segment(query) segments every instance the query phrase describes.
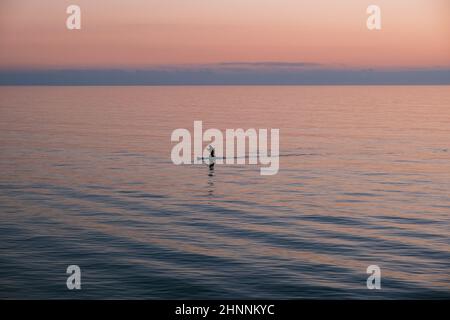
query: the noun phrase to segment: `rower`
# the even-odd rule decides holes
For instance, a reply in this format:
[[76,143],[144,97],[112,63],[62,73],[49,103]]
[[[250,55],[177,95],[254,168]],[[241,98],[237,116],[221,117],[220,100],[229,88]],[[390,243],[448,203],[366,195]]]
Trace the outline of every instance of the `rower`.
[[214,169],[215,161],[215,151],[214,146],[213,148],[210,144],[208,148],[208,149],[210,153],[209,158],[209,169],[212,170]]

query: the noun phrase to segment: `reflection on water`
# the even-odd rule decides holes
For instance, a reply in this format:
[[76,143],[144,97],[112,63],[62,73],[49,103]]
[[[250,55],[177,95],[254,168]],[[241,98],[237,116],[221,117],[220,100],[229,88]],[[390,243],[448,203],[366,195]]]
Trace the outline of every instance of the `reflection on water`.
[[208,196],[213,196],[214,194],[214,169],[212,168],[213,169],[209,169],[208,178],[209,176],[208,183]]
[[[417,298],[450,297],[450,166],[449,87],[37,87],[1,87],[0,92],[0,298],[7,298],[332,298]],[[177,128],[192,129],[193,120],[201,120],[208,128],[280,128],[280,172],[274,176],[261,176],[256,165],[217,165],[211,170],[205,165],[174,166],[170,160],[170,133]],[[75,263],[82,268],[82,290],[74,293],[65,289],[66,267]],[[366,267],[373,263],[382,268],[382,291],[366,290]]]

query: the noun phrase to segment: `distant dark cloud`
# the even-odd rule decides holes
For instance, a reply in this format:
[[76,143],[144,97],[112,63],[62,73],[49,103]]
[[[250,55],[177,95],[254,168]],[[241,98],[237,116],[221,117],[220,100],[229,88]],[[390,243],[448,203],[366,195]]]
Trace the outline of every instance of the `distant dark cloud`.
[[258,62],[254,63],[240,62],[225,62],[220,64],[189,66],[162,66],[138,70],[126,69],[122,70],[112,69],[96,69],[38,70],[0,70],[0,85],[371,85],[422,85],[450,85],[450,68],[404,69],[356,69],[334,68],[306,62]]
[[310,62],[286,62],[266,61],[260,62],[226,62],[218,63],[217,66],[230,67],[248,67],[255,68],[253,67],[262,68],[260,67],[269,68],[303,68],[318,67],[322,66],[322,64]]

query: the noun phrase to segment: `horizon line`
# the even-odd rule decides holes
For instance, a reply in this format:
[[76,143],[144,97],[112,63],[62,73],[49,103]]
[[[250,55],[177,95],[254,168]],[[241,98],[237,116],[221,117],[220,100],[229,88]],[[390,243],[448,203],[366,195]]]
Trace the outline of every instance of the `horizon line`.
[[233,62],[233,63],[193,66],[180,66],[145,68],[93,68],[75,69],[71,68],[59,69],[41,69],[37,70],[21,69],[0,69],[0,85],[4,86],[9,85],[450,85],[450,67],[410,68],[331,68],[309,63],[275,63],[271,62],[245,63]]

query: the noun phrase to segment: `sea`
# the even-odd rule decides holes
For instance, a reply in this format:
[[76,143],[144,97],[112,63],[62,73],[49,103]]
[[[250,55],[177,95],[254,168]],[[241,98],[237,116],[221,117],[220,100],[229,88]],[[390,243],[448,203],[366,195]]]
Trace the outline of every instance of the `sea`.
[[[400,299],[450,299],[450,86],[71,86],[1,86],[0,91],[0,299]],[[261,164],[216,164],[213,171],[205,164],[173,164],[170,154],[176,142],[171,141],[172,132],[181,127],[193,132],[194,121],[202,121],[203,129],[279,129],[279,172],[273,175],[260,175]],[[73,265],[80,267],[81,289],[69,290],[67,268]],[[380,288],[369,289],[370,266],[380,269]]]

